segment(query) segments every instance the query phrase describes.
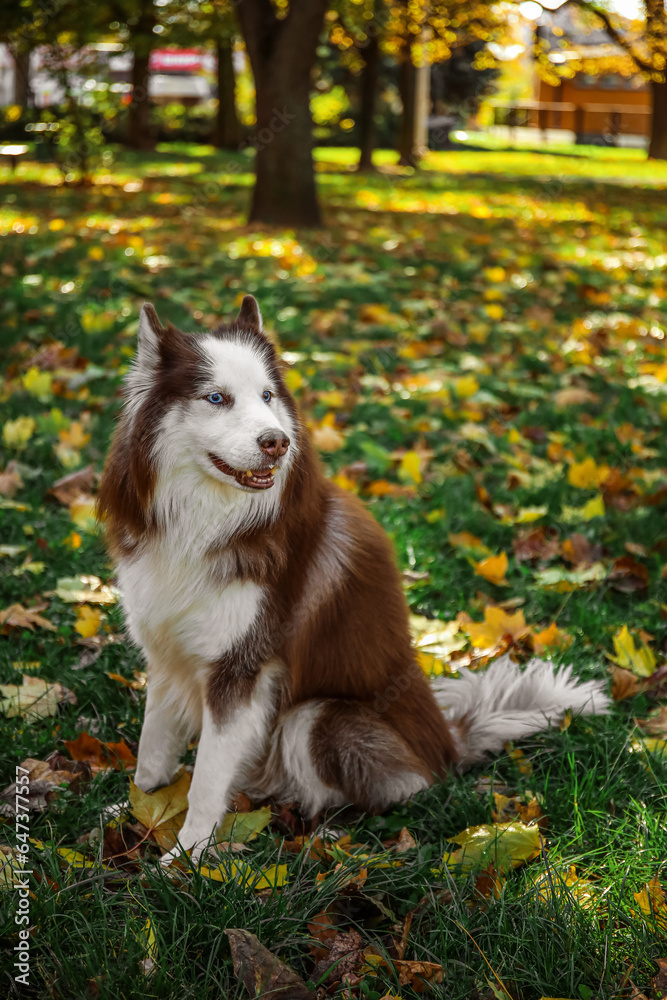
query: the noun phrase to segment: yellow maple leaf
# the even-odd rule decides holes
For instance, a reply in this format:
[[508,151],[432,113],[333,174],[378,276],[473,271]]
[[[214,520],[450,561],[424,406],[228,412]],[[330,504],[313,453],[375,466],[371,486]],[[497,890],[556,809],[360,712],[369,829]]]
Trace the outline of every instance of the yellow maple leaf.
[[83,448],[90,440],[90,435],[84,431],[82,423],[78,421],[72,421],[68,428],[60,430],[58,436],[60,442],[68,448],[77,450]]
[[408,481],[417,484],[421,483],[423,479],[421,468],[422,460],[416,451],[409,451],[402,457],[397,474],[402,481]]
[[609,466],[605,465],[598,465],[592,457],[588,457],[579,463],[572,463],[568,470],[567,478],[569,483],[577,488],[586,489],[599,488],[603,482],[607,479],[611,470]]
[[563,505],[561,513],[561,518],[567,522],[587,522],[597,517],[605,516],[605,508],[602,494],[598,494],[581,507]]
[[77,620],[74,626],[75,630],[84,638],[89,638],[98,634],[102,622],[104,617],[99,608],[94,608],[89,605],[83,605],[77,609]]
[[498,266],[487,268],[484,269],[484,274],[487,280],[494,283],[499,283],[505,280],[506,275],[505,268]]
[[455,384],[456,392],[459,398],[467,398],[475,395],[479,390],[480,386],[478,380],[472,375],[466,375],[456,379]]
[[554,622],[546,628],[532,635],[533,648],[536,653],[540,654],[551,648],[563,647],[571,644],[572,638],[566,633],[561,631],[557,626]]
[[615,656],[608,655],[610,659],[620,667],[631,671],[641,677],[649,677],[654,673],[657,661],[655,655],[648,645],[643,641],[637,647],[634,637],[629,631],[625,624],[613,637]]
[[33,365],[22,377],[22,382],[24,387],[28,392],[42,400],[47,399],[52,395],[52,375],[48,372],[42,371]]
[[3,426],[2,436],[4,443],[10,448],[14,448],[19,449],[24,447],[34,432],[36,427],[36,421],[31,417],[20,417],[13,420],[7,420]]
[[634,899],[639,905],[642,915],[658,928],[663,933],[667,931],[667,904],[664,891],[657,875],[638,893],[633,893]]
[[508,566],[508,558],[506,552],[503,551],[498,555],[488,557],[474,564],[474,568],[475,574],[480,576],[497,586],[507,586],[508,582],[505,578]]
[[95,527],[97,523],[95,511],[95,501],[93,497],[87,498],[85,496],[78,500],[73,501],[69,506],[70,517],[73,523],[79,528],[85,531],[92,531]]
[[523,612],[519,610],[512,616],[499,607],[487,606],[484,610],[484,621],[480,623],[470,622],[464,626],[468,633],[473,647],[479,649],[487,649],[496,647],[507,634],[515,642],[529,634],[530,629],[526,624]]

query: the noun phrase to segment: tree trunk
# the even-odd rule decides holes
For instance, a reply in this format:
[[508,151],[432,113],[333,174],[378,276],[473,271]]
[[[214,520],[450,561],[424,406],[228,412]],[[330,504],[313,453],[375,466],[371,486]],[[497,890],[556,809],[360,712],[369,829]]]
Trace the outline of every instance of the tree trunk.
[[250,142],[256,149],[255,164],[256,178],[249,221],[286,226],[319,226],[321,221],[316,192],[312,154],[312,124],[309,105],[311,72],[328,0],[291,0],[287,17],[277,19],[271,0],[244,0],[236,7],[255,79],[257,125]]
[[150,55],[155,43],[156,37],[153,31],[156,21],[152,0],[142,0],[140,13],[137,25],[132,27],[131,40],[133,55],[133,64],[131,80],[133,89],[129,112],[128,130],[126,144],[131,148],[142,150],[152,150],[156,145],[151,133],[150,112],[150,103],[148,93]]
[[155,142],[151,134],[150,119],[150,104],[148,94],[148,85],[150,52],[145,55],[135,51],[134,56],[132,74],[132,98],[129,108],[129,114],[126,144],[131,148],[142,150],[149,150],[154,148]]
[[235,96],[235,78],[233,62],[233,39],[220,37],[216,42],[217,59],[218,105],[213,139],[214,145],[221,149],[237,150],[241,141],[241,127],[236,113]]
[[412,61],[409,45],[405,44],[403,52],[403,57],[399,67],[399,88],[403,109],[398,141],[399,163],[403,165],[417,167],[419,158],[417,149],[416,130],[417,125],[415,100],[416,94],[416,69]]
[[380,54],[377,33],[368,36],[368,42],[362,53],[364,64],[362,72],[360,111],[360,156],[358,166],[359,170],[373,170],[372,156],[375,145],[375,108],[379,74]]
[[24,108],[32,104],[32,92],[30,84],[30,51],[12,52],[14,64],[14,103]]
[[648,158],[667,160],[667,81],[658,82],[653,79],[650,84],[652,99],[651,133],[648,154]]

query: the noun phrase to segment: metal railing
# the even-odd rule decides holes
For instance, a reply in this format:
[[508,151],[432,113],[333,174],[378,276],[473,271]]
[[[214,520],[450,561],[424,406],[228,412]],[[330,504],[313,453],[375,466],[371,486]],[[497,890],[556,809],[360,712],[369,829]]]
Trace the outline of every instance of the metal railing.
[[613,140],[622,135],[650,135],[651,112],[650,108],[613,102],[603,103],[543,102],[527,100],[521,102],[502,104],[493,104],[494,124],[507,126],[511,129],[519,127],[530,127],[539,129],[544,133],[550,129],[566,129],[574,132],[579,140],[588,137],[602,137]]

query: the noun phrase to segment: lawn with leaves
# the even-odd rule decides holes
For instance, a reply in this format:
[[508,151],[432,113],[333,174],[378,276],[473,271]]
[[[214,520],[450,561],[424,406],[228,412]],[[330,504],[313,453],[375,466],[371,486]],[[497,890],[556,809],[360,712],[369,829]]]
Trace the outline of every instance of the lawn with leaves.
[[[420,174],[400,171],[388,155],[377,176],[351,174],[346,155],[318,151],[318,178],[328,228],[316,233],[269,232],[243,225],[251,181],[247,158],[184,145],[139,158],[126,154],[89,189],[64,186],[55,168],[25,161],[14,176],[3,168],[0,248],[2,341],[6,349],[0,453],[0,732],[4,787],[21,764],[31,776],[29,823],[31,974],[25,997],[231,997],[244,995],[243,955],[268,990],[280,975],[298,997],[313,989],[373,1000],[387,996],[574,998],[664,996],[667,946],[665,787],[666,769],[667,501],[667,312],[667,169],[626,151],[529,152],[464,150],[433,155]],[[250,803],[239,794],[239,814],[220,831],[221,853],[200,870],[167,874],[154,863],[183,819],[189,775],[152,797],[129,785],[144,710],[145,678],[140,655],[124,643],[113,573],[92,516],[92,500],[118,407],[120,379],[133,353],[140,302],[153,301],[161,318],[189,330],[232,316],[245,292],[254,293],[291,366],[289,378],[332,477],[361,496],[395,542],[424,670],[480,669],[503,651],[524,662],[535,652],[573,666],[583,676],[608,677],[616,700],[611,716],[565,723],[379,817],[340,813],[314,838],[288,803]],[[11,996],[16,926],[14,792],[5,792],[0,822],[3,988]],[[292,971],[282,968],[240,929],[250,932]]]

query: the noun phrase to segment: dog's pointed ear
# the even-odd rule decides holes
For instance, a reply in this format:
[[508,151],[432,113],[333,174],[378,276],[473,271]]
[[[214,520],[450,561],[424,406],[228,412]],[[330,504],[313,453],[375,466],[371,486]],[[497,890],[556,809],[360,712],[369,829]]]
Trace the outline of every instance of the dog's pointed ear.
[[263,325],[261,313],[256,299],[251,295],[245,295],[242,302],[236,322],[239,326],[249,327],[258,332],[263,332]]
[[159,342],[164,331],[153,305],[147,302],[141,308],[139,324],[136,362],[141,366],[152,368],[156,366],[159,358]]

